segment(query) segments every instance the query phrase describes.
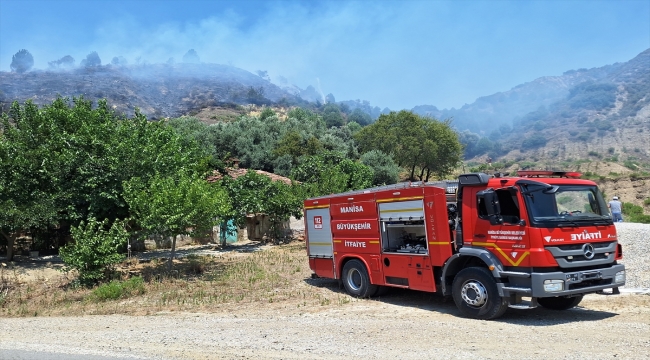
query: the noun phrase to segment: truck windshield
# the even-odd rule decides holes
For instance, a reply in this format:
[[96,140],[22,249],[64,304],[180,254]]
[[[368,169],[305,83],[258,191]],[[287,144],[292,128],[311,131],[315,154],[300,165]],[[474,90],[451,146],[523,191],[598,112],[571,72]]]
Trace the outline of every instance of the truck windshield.
[[551,187],[541,184],[522,184],[521,188],[526,204],[531,222],[535,225],[543,227],[596,225],[612,223],[608,208],[600,192],[596,186],[578,185],[560,185]]

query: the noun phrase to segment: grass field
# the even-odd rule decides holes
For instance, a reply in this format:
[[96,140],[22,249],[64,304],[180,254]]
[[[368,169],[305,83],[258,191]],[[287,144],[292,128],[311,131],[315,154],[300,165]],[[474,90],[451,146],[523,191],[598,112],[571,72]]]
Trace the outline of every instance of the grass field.
[[293,308],[303,308],[308,312],[310,308],[343,305],[355,300],[339,289],[336,280],[311,279],[304,242],[295,241],[289,244],[267,247],[263,250],[246,253],[224,252],[216,256],[206,255],[191,255],[175,260],[174,269],[170,272],[166,271],[167,258],[155,258],[144,263],[133,259],[123,263],[117,268],[119,276],[113,281],[91,288],[75,286],[74,276],[58,276],[55,280],[38,277],[29,281],[21,280],[18,274],[19,269],[9,264],[0,267],[0,316],[9,317],[40,316],[70,316],[90,314],[124,314],[139,315],[163,312],[209,312],[265,306],[270,309]]

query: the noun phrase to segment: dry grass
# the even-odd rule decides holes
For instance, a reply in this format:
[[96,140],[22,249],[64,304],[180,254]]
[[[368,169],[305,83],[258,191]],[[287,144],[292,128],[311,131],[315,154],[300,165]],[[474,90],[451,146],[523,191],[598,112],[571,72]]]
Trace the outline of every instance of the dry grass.
[[0,273],[0,316],[8,317],[37,316],[70,316],[90,314],[125,314],[138,315],[165,312],[200,312],[243,311],[247,309],[265,307],[272,309],[290,308],[294,309],[304,307],[305,311],[316,306],[340,306],[353,300],[339,289],[336,281],[317,279],[312,281],[304,243],[296,241],[289,244],[275,246],[262,251],[247,253],[226,253],[216,256],[202,256],[192,255],[175,261],[173,272],[167,272],[167,259],[156,259],[142,264],[134,260],[124,262],[118,269],[121,278],[114,285],[131,278],[140,277],[144,280],[143,289],[128,293],[115,300],[100,299],[97,295],[97,289],[74,287],[72,278],[62,278],[55,281],[45,281],[41,280],[22,282],[11,269],[3,268]]

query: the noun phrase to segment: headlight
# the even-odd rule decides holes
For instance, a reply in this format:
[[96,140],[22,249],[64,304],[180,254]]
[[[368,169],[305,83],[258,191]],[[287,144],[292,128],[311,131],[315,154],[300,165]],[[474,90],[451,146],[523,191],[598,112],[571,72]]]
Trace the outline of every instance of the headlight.
[[626,279],[625,272],[626,271],[620,271],[615,274],[615,283],[624,283]]
[[562,280],[545,280],[544,283],[544,290],[547,292],[556,292],[564,290],[564,281]]

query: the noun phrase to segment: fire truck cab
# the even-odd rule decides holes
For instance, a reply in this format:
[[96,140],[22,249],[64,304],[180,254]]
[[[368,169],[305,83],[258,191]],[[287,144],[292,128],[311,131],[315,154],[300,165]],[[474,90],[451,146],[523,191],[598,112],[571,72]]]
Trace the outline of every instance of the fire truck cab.
[[580,173],[545,171],[527,171],[511,177],[481,173],[463,174],[455,181],[403,183],[307,199],[304,203],[307,250],[310,266],[315,276],[340,280],[348,293],[357,297],[373,297],[387,287],[406,288],[452,296],[462,315],[479,319],[491,319],[501,316],[508,307],[533,308],[539,305],[550,309],[563,310],[576,306],[585,294],[623,286],[625,282],[625,267],[616,261],[622,259],[622,250],[607,206],[595,182],[579,179]]

